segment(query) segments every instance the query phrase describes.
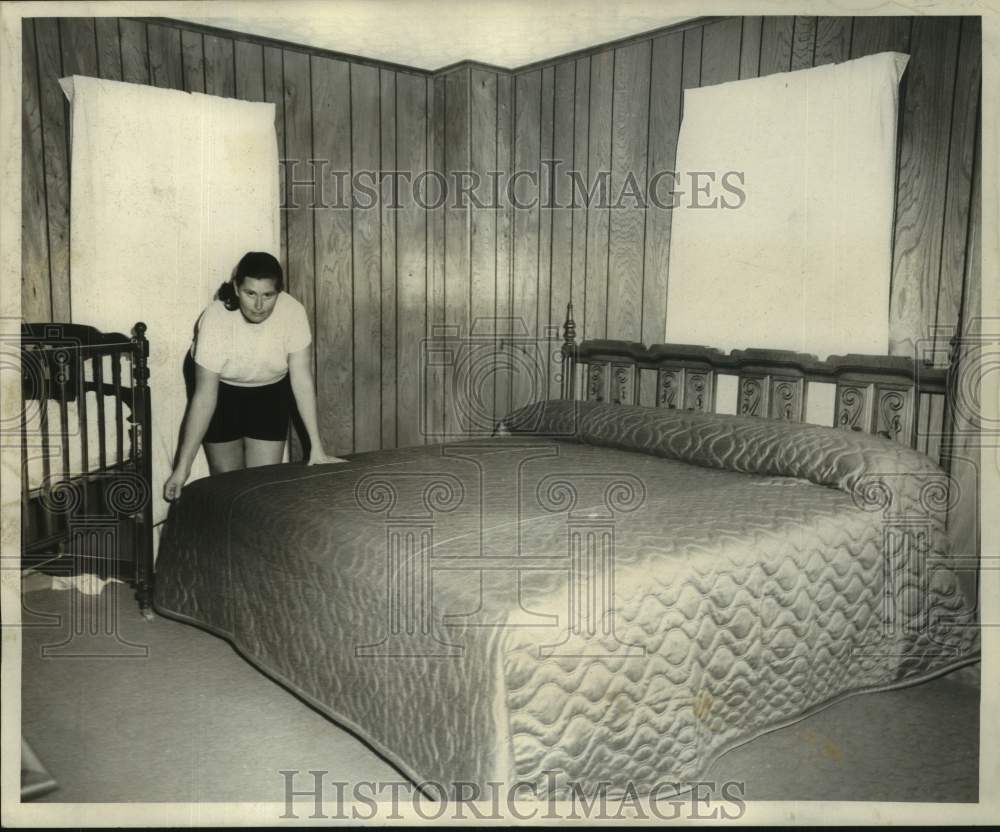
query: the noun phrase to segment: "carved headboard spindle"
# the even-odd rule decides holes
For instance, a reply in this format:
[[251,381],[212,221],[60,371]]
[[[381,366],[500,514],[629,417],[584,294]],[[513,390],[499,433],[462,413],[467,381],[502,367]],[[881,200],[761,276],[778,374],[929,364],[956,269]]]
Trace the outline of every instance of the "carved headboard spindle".
[[872,403],[874,396],[874,384],[848,383],[839,382],[836,388],[835,411],[835,426],[844,429],[872,432]]
[[875,402],[876,419],[873,432],[899,442],[911,447],[916,437],[915,409],[913,405],[913,389],[898,385],[884,384],[877,384]]
[[769,376],[741,373],[739,377],[737,413],[741,415],[756,416],[765,416],[768,412],[768,397],[770,386]]
[[642,371],[655,373],[655,405],[659,407],[715,412],[719,375],[736,377],[735,413],[789,421],[805,421],[810,382],[835,386],[833,413],[811,417],[828,425],[878,434],[915,448],[919,437],[927,447],[935,435],[927,413],[920,413],[936,397],[939,405],[947,390],[947,369],[926,366],[900,356],[851,355],[833,356],[821,361],[816,356],[788,351],[765,349],[735,350],[727,354],[713,348],[694,345],[659,344],[648,347],[630,341],[590,340],[576,344],[571,306],[568,311],[563,350],[563,387],[574,398],[572,381],[579,363],[584,365],[585,399],[626,404],[638,404]]
[[613,362],[612,367],[610,401],[616,404],[638,404],[636,376],[638,371],[635,363]]
[[683,385],[684,370],[682,368],[662,367],[657,370],[657,393],[656,406],[672,409],[679,409],[683,407],[684,390]]
[[705,412],[712,412],[715,406],[714,389],[714,372],[710,370],[697,368],[685,368],[684,373],[685,380],[682,407],[687,410],[695,410]]
[[768,417],[774,419],[799,422],[805,420],[806,390],[805,379],[801,376],[785,375],[771,375],[770,381]]
[[586,396],[587,400],[596,401],[607,401],[608,362],[601,362],[591,361],[588,366],[586,390]]

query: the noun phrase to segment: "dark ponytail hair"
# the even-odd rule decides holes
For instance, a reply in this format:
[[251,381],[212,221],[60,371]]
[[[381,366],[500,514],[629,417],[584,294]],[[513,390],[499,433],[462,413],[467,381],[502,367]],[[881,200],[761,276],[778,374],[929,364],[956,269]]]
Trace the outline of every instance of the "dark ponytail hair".
[[262,279],[271,278],[275,283],[275,287],[278,292],[283,291],[283,272],[279,261],[272,255],[266,252],[247,252],[238,263],[234,272],[232,280],[222,283],[216,294],[217,299],[223,302],[227,310],[234,311],[240,307],[233,283],[240,287],[247,277]]

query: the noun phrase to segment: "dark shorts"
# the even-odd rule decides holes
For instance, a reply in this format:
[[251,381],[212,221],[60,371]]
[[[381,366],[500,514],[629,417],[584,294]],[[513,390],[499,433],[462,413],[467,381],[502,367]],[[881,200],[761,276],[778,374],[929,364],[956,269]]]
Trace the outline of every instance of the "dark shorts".
[[289,378],[287,374],[281,381],[268,385],[249,387],[242,387],[219,382],[216,408],[204,440],[213,443],[227,442],[246,437],[261,440],[279,441],[287,438],[290,414],[291,390]]

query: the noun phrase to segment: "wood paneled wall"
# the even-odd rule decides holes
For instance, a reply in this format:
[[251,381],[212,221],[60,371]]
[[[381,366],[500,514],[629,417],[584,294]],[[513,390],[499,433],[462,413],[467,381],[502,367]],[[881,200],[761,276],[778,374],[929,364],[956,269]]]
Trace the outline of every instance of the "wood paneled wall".
[[[511,159],[512,170],[532,173],[538,186],[513,188],[520,199],[539,194],[542,204],[497,214],[497,221],[509,223],[513,234],[491,233],[496,242],[494,318],[508,333],[543,339],[562,325],[567,302],[573,300],[578,338],[613,338],[654,343],[665,339],[671,211],[651,205],[644,209],[631,195],[630,177],[645,194],[648,176],[673,168],[685,89],[832,63],[892,49],[911,54],[901,90],[890,318],[891,354],[910,354],[931,342],[938,364],[947,360],[948,342],[963,314],[962,303],[973,292],[965,283],[973,160],[979,137],[981,42],[979,18],[780,17],[715,18],[535,65],[513,73],[508,126],[504,75],[456,69],[442,86],[446,170],[456,170],[480,153]],[[445,219],[444,296],[469,296],[479,315],[489,314],[490,297],[478,279],[490,234],[469,241],[470,217],[451,211]],[[500,352],[495,413],[500,416],[511,405],[520,405],[544,392],[558,395],[557,372],[544,362],[542,384],[522,374],[509,386],[502,367],[517,363]],[[620,200],[617,207],[568,207],[574,186],[569,172],[573,170],[591,195],[603,187]],[[500,89],[496,134],[484,120],[469,115],[484,87]],[[467,323],[465,301],[447,309],[450,323]],[[937,410],[921,428],[931,434],[940,430],[943,414]],[[933,455],[940,437],[930,437],[923,445]],[[652,403],[652,386],[642,392],[643,401]],[[466,256],[470,249],[479,252],[476,264]]]
[[307,308],[313,328],[321,432],[329,450],[343,453],[422,443],[419,413],[421,375],[417,342],[425,335],[429,284],[428,219],[407,190],[400,189],[399,206],[351,207],[350,193],[340,201],[348,207],[321,207],[337,203],[337,173],[401,169],[422,172],[429,164],[432,80],[427,73],[213,33],[171,22],[113,18],[36,18],[23,21],[23,130],[22,315],[28,321],[70,321],[69,195],[70,188],[68,106],[57,79],[73,73],[275,104],[283,194],[281,256],[289,291]]
[[[891,302],[891,353],[910,354],[918,340],[959,323],[979,97],[981,48],[979,18],[744,17],[722,19],[519,71],[516,76],[515,158],[527,167],[539,167],[543,159],[556,158],[568,170],[588,171],[591,184],[599,171],[609,171],[611,194],[620,193],[631,171],[645,189],[646,172],[672,169],[685,89],[842,61],[890,49],[911,54],[902,89]],[[555,210],[525,220],[523,233],[515,234],[514,298],[542,298],[536,325],[561,323],[567,300],[574,299],[579,337],[663,341],[669,279],[670,211],[634,209],[623,199],[623,209]],[[560,173],[556,188],[569,190],[568,175]]]
[[[575,169],[588,191],[604,186],[617,195],[632,176],[643,192],[648,174],[673,167],[684,89],[829,63],[895,48],[911,55],[902,88],[891,308],[892,353],[907,354],[927,335],[946,341],[979,289],[966,284],[973,165],[979,140],[980,30],[979,18],[736,17],[692,22],[657,33],[513,71],[468,64],[432,74],[160,22],[125,19],[31,19],[24,22],[23,307],[27,320],[69,320],[67,108],[57,78],[73,72],[276,103],[279,146],[285,159],[300,161],[282,172],[286,194],[309,199],[309,159],[323,159],[326,188],[335,170],[502,171],[501,190],[513,170],[533,172],[535,185],[521,176],[513,191],[522,198],[541,192],[559,205],[569,205]],[[546,356],[529,356],[527,342],[556,332],[572,299],[579,338],[618,338],[652,343],[663,340],[669,289],[670,212],[625,198],[620,209],[534,206],[524,209],[446,205],[425,211],[404,188],[400,210],[283,210],[283,257],[292,291],[313,316],[321,428],[330,446],[343,453],[423,443],[428,433],[464,431],[469,411],[502,414],[512,406],[558,390],[558,370]],[[456,394],[452,367],[430,365],[422,378],[421,338],[440,333],[494,339],[497,348],[474,408]],[[487,179],[476,192],[485,203],[491,184]],[[539,378],[511,368],[539,366]]]

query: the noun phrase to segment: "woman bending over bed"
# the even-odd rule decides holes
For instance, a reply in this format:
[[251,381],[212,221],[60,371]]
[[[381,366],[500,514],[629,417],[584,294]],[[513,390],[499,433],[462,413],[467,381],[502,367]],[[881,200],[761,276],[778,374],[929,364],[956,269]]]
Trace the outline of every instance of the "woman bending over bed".
[[290,417],[290,393],[294,398],[310,440],[309,465],[345,461],[326,454],[317,427],[316,395],[311,372],[311,332],[304,307],[284,290],[281,265],[270,253],[249,252],[240,260],[233,279],[220,287],[216,299],[201,313],[190,355],[195,369],[194,391],[184,422],[181,446],[173,471],[163,489],[167,501],[178,497],[187,479],[198,448],[203,442],[212,475],[242,468],[281,463]]

